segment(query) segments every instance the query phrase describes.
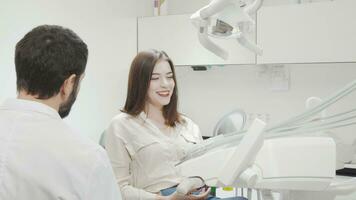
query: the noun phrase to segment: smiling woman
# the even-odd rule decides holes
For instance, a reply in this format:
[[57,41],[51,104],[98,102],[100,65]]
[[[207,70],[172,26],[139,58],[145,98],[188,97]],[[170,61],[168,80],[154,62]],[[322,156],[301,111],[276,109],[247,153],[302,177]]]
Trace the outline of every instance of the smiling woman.
[[[168,105],[170,102],[171,97],[175,87],[175,81],[173,78],[173,73],[169,63],[165,60],[159,60],[155,66],[153,70],[147,94],[148,98],[148,103],[147,101],[145,110],[150,110],[155,109],[162,110],[164,106]],[[166,124],[165,122],[162,124]]]
[[[171,199],[176,198],[175,194],[168,196],[161,196],[161,190],[173,187],[180,183],[184,179],[179,173],[175,166],[184,155],[188,148],[202,140],[198,126],[188,118],[184,116],[177,111],[177,104],[178,100],[177,89],[177,83],[173,63],[165,52],[153,50],[138,53],[134,59],[130,69],[126,102],[121,114],[117,115],[112,121],[106,132],[105,146],[109,156],[119,185],[124,195],[125,199]],[[207,198],[208,192],[201,192],[202,199]]]
[[162,51],[150,50],[152,51],[144,51],[139,53],[135,58],[132,63],[129,75],[127,95],[126,102],[123,111],[124,112],[131,115],[136,116],[144,111],[149,115],[153,115],[153,118],[161,124],[174,127],[178,123],[183,122],[182,119],[177,110],[178,94],[176,77],[173,63],[166,53]]

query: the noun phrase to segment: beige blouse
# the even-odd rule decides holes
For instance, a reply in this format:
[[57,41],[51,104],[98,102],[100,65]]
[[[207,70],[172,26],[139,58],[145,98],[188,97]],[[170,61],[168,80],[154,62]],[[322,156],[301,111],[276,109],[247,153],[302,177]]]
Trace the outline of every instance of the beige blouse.
[[202,139],[199,128],[190,118],[183,117],[186,123],[182,124],[178,124],[175,128],[169,128],[168,133],[162,131],[142,112],[139,116],[135,117],[122,113],[113,118],[110,125],[106,131],[106,138],[105,146],[124,199],[155,199],[156,194],[162,189],[171,187],[179,183],[182,177],[175,166],[185,154],[187,149],[195,143],[202,141]]

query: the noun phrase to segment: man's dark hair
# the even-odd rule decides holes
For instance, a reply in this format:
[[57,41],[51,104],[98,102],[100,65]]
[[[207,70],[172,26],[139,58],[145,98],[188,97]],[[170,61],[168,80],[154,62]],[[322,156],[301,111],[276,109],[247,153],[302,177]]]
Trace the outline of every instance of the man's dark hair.
[[84,73],[88,56],[88,52],[87,45],[72,31],[64,27],[53,25],[43,25],[35,28],[28,33],[17,43],[15,53],[15,61],[17,80],[17,91],[24,91],[31,95],[37,96],[38,99],[47,99],[59,93],[60,88],[66,79],[73,74],[77,75],[77,80]]

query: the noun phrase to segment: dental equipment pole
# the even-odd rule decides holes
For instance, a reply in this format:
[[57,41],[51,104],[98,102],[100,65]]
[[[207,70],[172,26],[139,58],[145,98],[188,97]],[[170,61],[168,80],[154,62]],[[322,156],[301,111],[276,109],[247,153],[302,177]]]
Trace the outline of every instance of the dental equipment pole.
[[305,120],[312,116],[321,112],[325,109],[338,101],[349,94],[356,90],[356,80],[354,80],[354,81],[350,83],[342,89],[335,94],[326,99],[319,105],[307,110],[306,112],[301,113],[301,114],[291,118],[277,125],[266,130],[268,132],[279,128],[284,127],[295,124],[295,123],[304,121]]

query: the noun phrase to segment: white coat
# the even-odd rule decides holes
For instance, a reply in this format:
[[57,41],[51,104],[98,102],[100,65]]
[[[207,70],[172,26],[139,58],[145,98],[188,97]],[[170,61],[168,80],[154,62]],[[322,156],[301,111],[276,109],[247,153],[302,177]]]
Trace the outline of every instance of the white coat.
[[17,99],[8,99],[0,107],[0,200],[23,200],[27,199],[38,200],[120,200],[121,196],[113,174],[111,165],[105,152],[100,146],[73,131],[60,117],[57,111],[46,105],[37,102]]

